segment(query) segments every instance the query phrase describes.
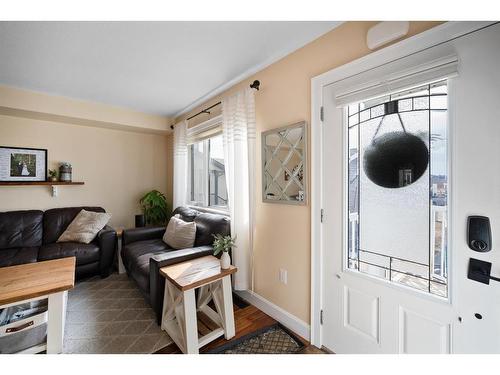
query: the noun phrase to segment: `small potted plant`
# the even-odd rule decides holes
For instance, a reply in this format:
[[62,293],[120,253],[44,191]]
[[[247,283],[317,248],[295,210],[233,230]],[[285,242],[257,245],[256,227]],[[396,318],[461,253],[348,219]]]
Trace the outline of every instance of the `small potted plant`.
[[145,220],[147,225],[156,226],[161,226],[166,224],[169,218],[169,210],[166,198],[162,193],[156,190],[152,190],[145,195],[140,199],[140,204],[142,208],[144,214]]
[[49,169],[48,173],[49,175],[49,181],[53,182],[57,182],[58,180],[58,173],[56,169]]
[[212,236],[216,239],[213,241],[214,255],[215,256],[222,252],[220,260],[221,264],[221,269],[226,269],[230,268],[231,261],[228,251],[236,247],[235,242],[236,238],[232,238],[228,235],[224,236],[220,234],[216,234]]

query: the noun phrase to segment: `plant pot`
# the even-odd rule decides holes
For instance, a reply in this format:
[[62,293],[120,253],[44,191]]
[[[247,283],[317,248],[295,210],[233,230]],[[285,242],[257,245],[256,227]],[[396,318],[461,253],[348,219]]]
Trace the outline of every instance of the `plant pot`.
[[135,215],[135,227],[137,228],[144,227],[146,223],[145,222],[145,217],[142,213],[141,215]]
[[223,252],[221,257],[220,260],[221,265],[221,269],[229,269],[231,264],[231,260],[229,255],[228,252]]
[[49,181],[52,182],[57,182],[58,180],[58,178],[56,177],[49,177]]

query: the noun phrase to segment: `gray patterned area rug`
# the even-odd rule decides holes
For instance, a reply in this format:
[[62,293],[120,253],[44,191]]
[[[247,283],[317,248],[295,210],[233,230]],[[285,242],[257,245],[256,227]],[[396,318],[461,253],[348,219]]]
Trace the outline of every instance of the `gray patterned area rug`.
[[243,337],[235,342],[217,348],[209,352],[212,354],[293,354],[301,351],[304,347],[303,343],[290,332],[278,323],[261,331]]
[[97,277],[78,283],[68,294],[68,301],[63,353],[119,354],[120,353],[152,353],[172,343],[170,338],[156,323],[153,310],[146,302],[133,282],[124,274],[113,274],[105,279]]

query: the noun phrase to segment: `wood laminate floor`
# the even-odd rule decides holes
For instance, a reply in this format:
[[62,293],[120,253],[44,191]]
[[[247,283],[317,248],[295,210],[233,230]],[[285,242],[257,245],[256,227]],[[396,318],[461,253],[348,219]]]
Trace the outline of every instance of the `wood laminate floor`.
[[[235,303],[234,308],[235,325],[236,333],[235,337],[228,341],[221,337],[217,339],[200,349],[200,353],[202,353],[238,339],[253,332],[266,328],[275,324],[275,320],[254,306],[250,305],[243,307],[238,307]],[[198,332],[203,335],[214,328],[211,321],[202,313],[198,313]],[[304,345],[304,347],[299,354],[324,354],[325,352],[311,345],[304,339],[300,338]],[[156,354],[179,354],[181,353],[175,342],[154,353]]]

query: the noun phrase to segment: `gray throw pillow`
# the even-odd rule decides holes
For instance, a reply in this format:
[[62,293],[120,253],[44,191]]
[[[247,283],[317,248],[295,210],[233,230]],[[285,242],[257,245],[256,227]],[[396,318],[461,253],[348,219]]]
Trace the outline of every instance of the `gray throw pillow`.
[[111,217],[112,214],[87,211],[82,209],[73,220],[59,238],[56,242],[76,242],[88,244],[93,240],[101,229],[107,224]]
[[186,222],[175,216],[170,219],[163,237],[163,241],[173,249],[180,249],[189,248],[193,247],[195,241],[196,233],[196,222]]

